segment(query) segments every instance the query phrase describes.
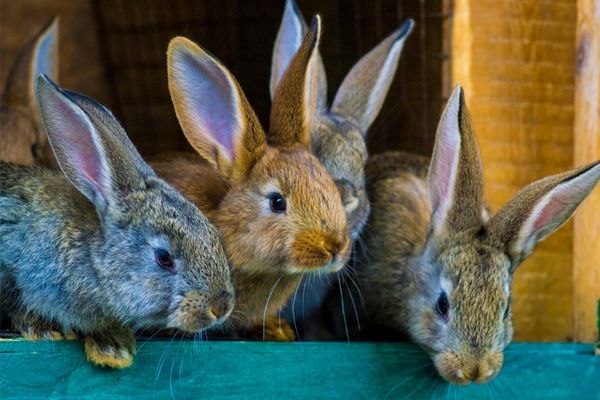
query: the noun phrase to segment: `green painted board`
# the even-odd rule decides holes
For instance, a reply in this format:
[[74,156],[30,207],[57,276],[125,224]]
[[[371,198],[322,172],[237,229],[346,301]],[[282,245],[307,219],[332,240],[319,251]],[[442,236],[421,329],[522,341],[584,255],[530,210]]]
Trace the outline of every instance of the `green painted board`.
[[130,369],[118,371],[96,368],[86,362],[80,342],[29,342],[19,339],[0,341],[0,399],[26,398],[77,399],[220,399],[397,399],[401,398],[420,399],[600,399],[600,357],[595,357],[593,344],[537,344],[513,343],[505,353],[505,365],[499,377],[488,385],[451,386],[438,378],[427,355],[413,345],[405,343],[321,343],[317,342],[293,343],[160,341],[140,342],[135,365]]

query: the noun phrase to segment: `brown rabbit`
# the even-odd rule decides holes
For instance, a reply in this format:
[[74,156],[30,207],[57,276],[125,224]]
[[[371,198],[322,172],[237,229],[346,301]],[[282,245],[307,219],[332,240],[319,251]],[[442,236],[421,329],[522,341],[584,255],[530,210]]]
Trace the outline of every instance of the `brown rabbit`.
[[[368,156],[365,140],[369,128],[379,113],[394,77],[403,47],[414,26],[414,21],[409,19],[357,62],[346,76],[335,96],[331,108],[327,104],[327,81],[325,69],[321,57],[317,53],[317,116],[313,125],[313,151],[335,181],[340,191],[352,237],[356,239],[362,230],[369,213],[369,204],[365,188],[364,169]],[[287,0],[273,52],[270,86],[271,97],[275,94],[279,83],[285,71],[298,49],[307,30],[306,24],[294,0]]]
[[0,160],[23,165],[41,164],[53,167],[58,167],[42,127],[34,93],[34,80],[37,74],[45,74],[56,82],[58,78],[58,34],[59,18],[55,17],[26,45],[19,55],[17,60],[10,70],[0,103]]
[[174,157],[152,164],[160,174],[197,204],[222,233],[226,250],[232,266],[237,297],[235,310],[230,322],[234,331],[250,330],[253,337],[277,340],[292,340],[296,337],[287,323],[278,320],[278,313],[305,274],[338,271],[349,257],[350,237],[340,196],[332,179],[311,152],[311,128],[315,99],[315,63],[320,31],[320,19],[315,17],[312,27],[278,88],[272,107],[269,132],[265,133],[236,80],[220,62],[189,40],[179,37],[172,40],[168,50],[168,66],[169,88],[176,112],[186,138],[207,163],[189,157]]
[[386,153],[373,157],[367,166],[368,192],[373,205],[366,236],[368,259],[363,261],[359,270],[360,287],[366,299],[369,323],[380,330],[407,334],[430,354],[440,375],[454,384],[480,383],[487,382],[498,374],[503,362],[503,350],[511,341],[513,332],[510,307],[510,287],[513,273],[519,264],[530,254],[536,244],[562,225],[591,191],[600,178],[600,162],[534,182],[522,190],[490,219],[484,210],[483,174],[479,150],[460,86],[454,91],[441,118],[431,162],[422,157],[400,153]]
[[[348,73],[336,93],[331,108],[327,102],[327,77],[321,57],[317,53],[317,114],[312,132],[313,152],[332,177],[339,189],[353,240],[358,240],[369,215],[369,202],[367,197],[364,170],[368,157],[366,139],[369,128],[379,113],[394,78],[404,44],[413,29],[414,21],[408,18],[402,25],[361,58]],[[303,339],[325,339],[329,334],[322,327],[318,311],[329,290],[337,292],[342,281],[334,279],[303,280],[300,287],[301,301],[294,297],[285,313],[288,319],[299,326]],[[302,42],[307,30],[305,21],[294,0],[287,0],[273,51],[270,85],[270,93],[274,95],[280,80]],[[351,273],[351,268],[340,271],[340,275]]]

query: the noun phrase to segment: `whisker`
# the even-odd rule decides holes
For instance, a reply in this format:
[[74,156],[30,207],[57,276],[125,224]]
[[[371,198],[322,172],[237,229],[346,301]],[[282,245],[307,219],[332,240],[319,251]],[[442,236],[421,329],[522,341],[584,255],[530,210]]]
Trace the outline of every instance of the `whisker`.
[[302,342],[297,325],[296,318],[296,311],[295,306],[297,293],[299,288],[302,283],[306,273],[302,273],[302,275],[294,293],[292,301],[292,316],[295,332],[299,342],[302,343]]
[[361,329],[360,321],[357,307],[353,298],[350,287],[348,285],[345,278],[344,280],[342,277],[342,280],[348,292],[352,305],[357,323],[358,330],[360,331]]
[[343,297],[343,293],[339,275],[337,275],[337,279],[338,283],[340,297],[341,303],[341,310],[343,318],[345,331],[348,344],[350,341],[349,332],[346,317],[344,301]]
[[271,290],[266,301],[263,316],[263,341],[267,340],[266,339],[266,319],[267,315],[268,305],[276,287],[282,278],[283,276],[282,274],[277,281],[276,281]]

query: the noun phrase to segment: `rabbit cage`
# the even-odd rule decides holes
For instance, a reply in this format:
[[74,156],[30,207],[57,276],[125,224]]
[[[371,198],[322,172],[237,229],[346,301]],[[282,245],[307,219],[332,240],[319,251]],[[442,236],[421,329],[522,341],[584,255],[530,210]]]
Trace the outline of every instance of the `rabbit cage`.
[[[600,77],[600,4],[590,0],[296,0],[305,19],[319,12],[323,21],[321,52],[326,69],[329,101],[354,63],[409,17],[417,23],[402,52],[398,68],[380,114],[370,127],[367,139],[370,156],[392,149],[430,156],[440,114],[455,84],[462,84],[474,123],[485,170],[485,195],[493,211],[508,201],[518,190],[534,180],[600,159]],[[584,343],[596,341],[598,334],[596,306],[600,291],[600,192],[597,188],[568,223],[542,243],[514,275],[512,302],[516,342],[561,342],[553,344],[512,344],[499,382],[490,388],[472,385],[464,388],[449,387],[433,374],[426,355],[408,343],[318,342],[271,343],[215,341],[196,343],[148,340],[141,344],[136,364],[130,370],[106,372],[90,367],[76,357],[77,343],[27,343],[17,339],[4,322],[0,347],[2,364],[0,398],[41,397],[140,397],[139,388],[151,389],[154,397],[257,398],[329,398],[440,397],[493,398],[497,397],[574,398],[569,390],[587,370],[586,383],[600,380],[600,366]],[[285,1],[263,0],[83,0],[75,2],[64,0],[0,1],[1,82],[6,82],[8,70],[22,47],[53,15],[60,15],[60,85],[88,95],[113,110],[144,157],[172,150],[191,150],[179,127],[168,91],[165,50],[170,39],[178,34],[194,40],[220,59],[238,80],[263,125],[267,126],[270,111],[269,80],[273,47]]]

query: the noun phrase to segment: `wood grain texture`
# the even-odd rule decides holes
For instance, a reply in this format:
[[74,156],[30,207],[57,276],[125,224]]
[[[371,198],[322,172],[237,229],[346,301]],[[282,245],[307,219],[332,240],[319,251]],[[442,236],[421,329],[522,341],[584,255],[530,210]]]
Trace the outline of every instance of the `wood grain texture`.
[[0,396],[3,400],[29,398],[60,399],[171,399],[296,399],[491,399],[598,399],[597,383],[600,378],[600,365],[591,344],[514,344],[507,348],[505,366],[492,385],[451,386],[437,376],[426,354],[413,345],[402,343],[349,343],[195,342],[175,341],[141,343],[134,367],[124,370],[109,370],[96,368],[86,362],[80,342],[48,342],[0,341],[0,365],[11,367],[0,370]]
[[[485,173],[486,196],[493,209],[497,210],[525,185],[544,176],[573,168],[574,75],[575,71],[575,27],[577,10],[573,1],[553,0],[456,0],[453,35],[453,82],[464,86],[481,149]],[[513,310],[516,340],[571,340],[573,336],[573,264],[572,251],[573,225],[569,223],[539,245],[533,255],[518,268],[513,284]]]
[[[577,51],[575,105],[575,165],[582,165],[600,159],[600,0],[578,0],[577,29]],[[598,338],[597,317],[596,305],[600,295],[600,189],[596,189],[579,209],[574,219],[573,273],[574,287],[574,329],[575,339],[581,341],[592,341]]]

